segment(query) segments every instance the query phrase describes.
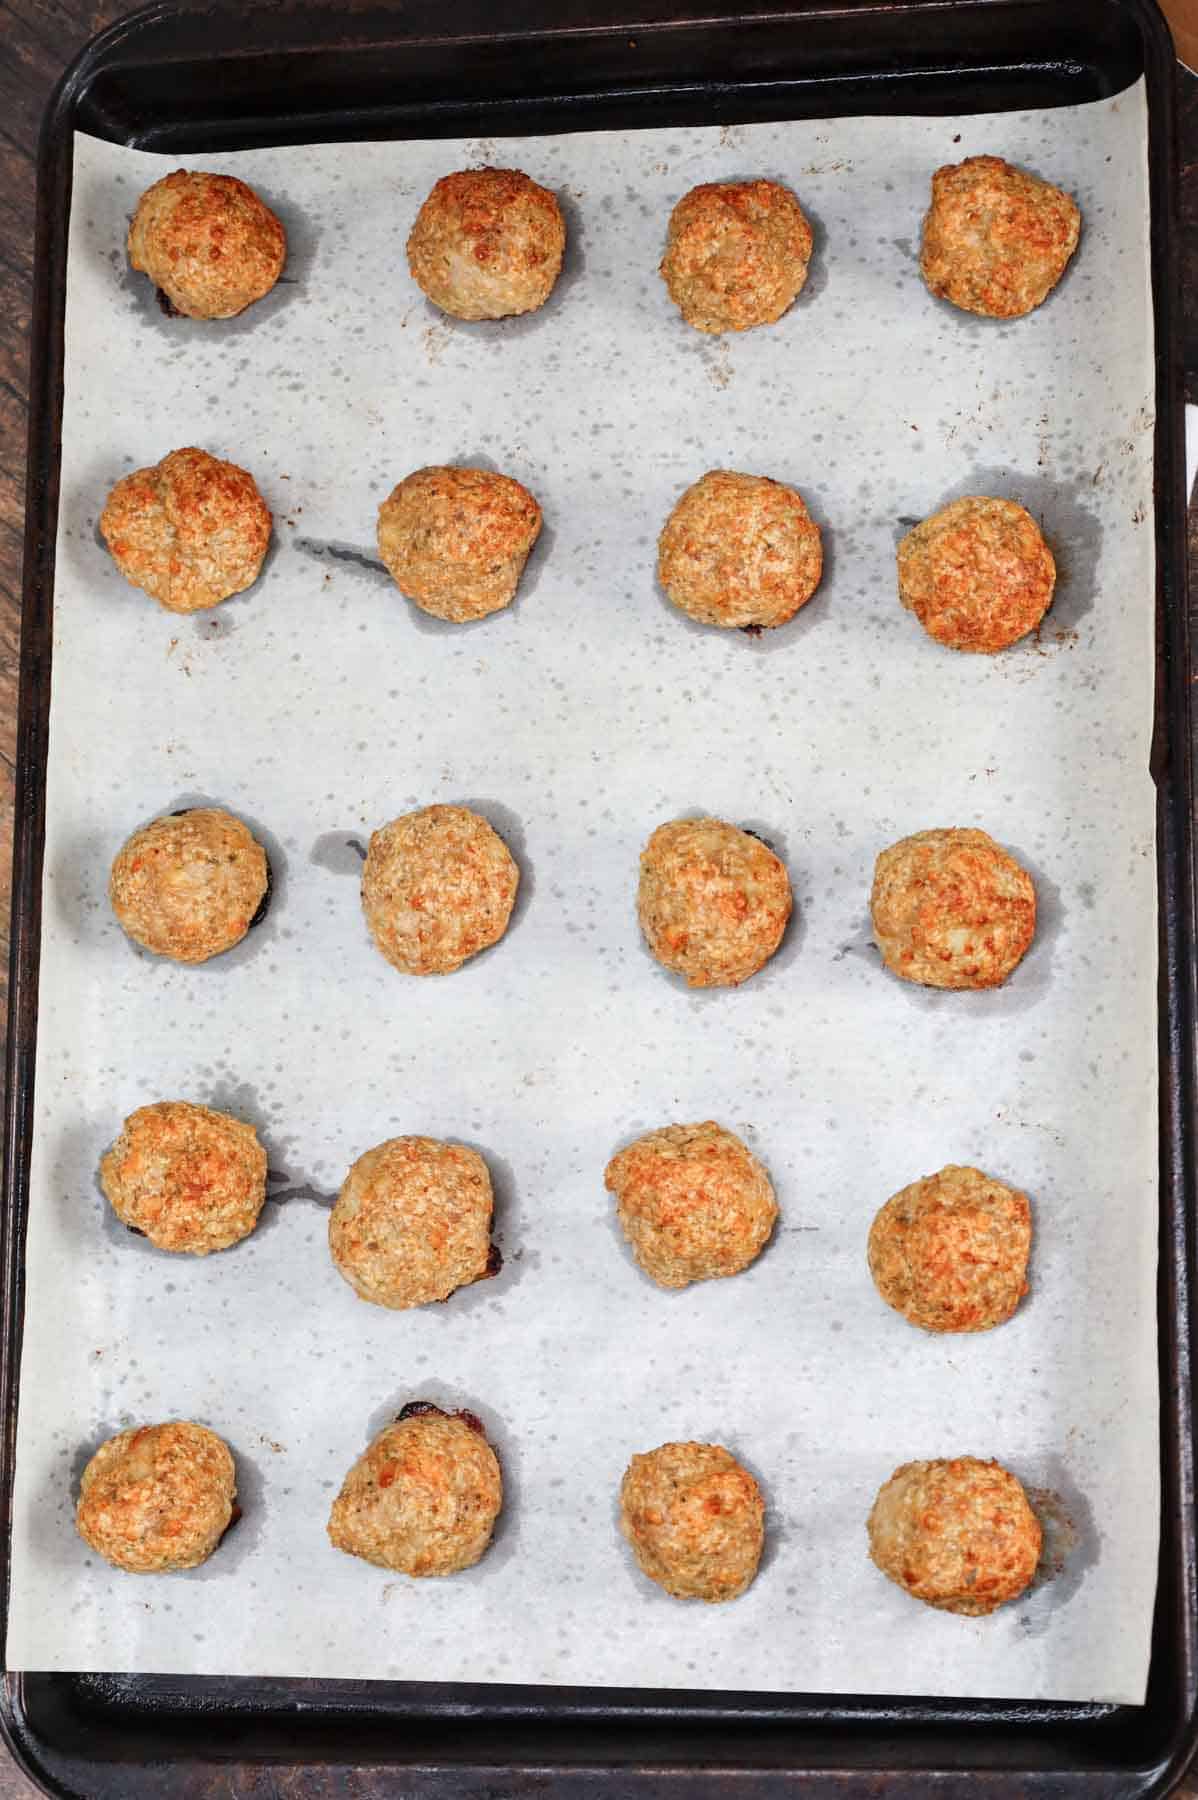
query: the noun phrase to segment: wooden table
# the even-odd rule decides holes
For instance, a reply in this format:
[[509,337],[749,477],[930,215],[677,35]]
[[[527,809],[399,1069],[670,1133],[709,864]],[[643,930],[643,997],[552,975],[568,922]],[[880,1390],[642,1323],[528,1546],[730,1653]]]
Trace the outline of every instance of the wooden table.
[[[31,299],[34,216],[35,150],[42,112],[53,84],[76,51],[98,30],[138,8],[143,0],[0,0],[0,253],[0,1004],[7,1000],[8,874],[11,857],[16,706],[19,665],[20,596],[27,389],[27,348]],[[1179,67],[1184,270],[1188,304],[1186,319],[1186,398],[1198,403],[1198,80]],[[13,1765],[0,1744],[0,1800],[31,1800],[38,1792]],[[1198,509],[1191,509],[1190,546],[1193,591],[1198,595]],[[1198,1800],[1198,1782],[1178,1791],[1177,1800]]]

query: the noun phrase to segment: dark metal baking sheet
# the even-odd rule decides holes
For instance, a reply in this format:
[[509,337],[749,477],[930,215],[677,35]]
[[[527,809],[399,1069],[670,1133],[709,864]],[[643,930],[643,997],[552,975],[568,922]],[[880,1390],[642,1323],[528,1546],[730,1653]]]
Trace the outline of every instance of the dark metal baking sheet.
[[1157,342],[1156,505],[1158,672],[1153,771],[1157,781],[1160,901],[1161,1217],[1159,1300],[1163,1506],[1160,1572],[1148,1698],[1143,1707],[864,1698],[28,1673],[5,1676],[0,1723],[24,1765],[54,1793],[116,1799],[234,1794],[623,1795],[953,1795],[1124,1796],[1166,1793],[1192,1749],[1198,1688],[1190,1321],[1192,1239],[1195,973],[1188,638],[1186,617],[1171,42],[1151,0],[764,1],[740,14],[686,0],[480,0],[381,5],[261,0],[251,7],[156,4],[97,38],[65,75],[44,122],[39,183],[4,1176],[0,1500],[8,1533],[15,1434],[37,993],[43,815],[62,376],[63,297],[74,129],[145,149],[184,152],[277,143],[727,122],[859,113],[948,113],[1077,103],[1117,92],[1143,73],[1149,95],[1154,310]]

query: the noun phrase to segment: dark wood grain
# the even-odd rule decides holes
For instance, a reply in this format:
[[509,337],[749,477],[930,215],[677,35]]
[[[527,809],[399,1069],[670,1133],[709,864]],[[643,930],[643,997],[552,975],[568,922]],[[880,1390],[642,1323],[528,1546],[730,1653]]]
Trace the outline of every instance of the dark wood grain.
[[[1198,404],[1198,78],[1178,65],[1178,122],[1179,126],[1181,262],[1183,281],[1186,400]],[[1195,575],[1193,528],[1191,522],[1191,595],[1198,593]]]
[[[34,217],[35,151],[40,118],[51,89],[69,60],[95,32],[137,8],[132,0],[0,0],[0,571],[0,987],[0,1002],[7,996],[8,888],[13,806],[13,765],[17,692],[28,347]],[[1198,79],[1178,70],[1182,179],[1182,262],[1187,302],[1185,328],[1187,398],[1198,402]],[[0,1745],[0,1800],[26,1800],[38,1792],[12,1763]],[[302,1773],[280,1773],[269,1785],[270,1793],[300,1796],[307,1788]],[[1190,520],[1191,570],[1198,572],[1198,510],[1194,508]],[[1178,1790],[1178,1799],[1198,1800],[1198,1784]]]

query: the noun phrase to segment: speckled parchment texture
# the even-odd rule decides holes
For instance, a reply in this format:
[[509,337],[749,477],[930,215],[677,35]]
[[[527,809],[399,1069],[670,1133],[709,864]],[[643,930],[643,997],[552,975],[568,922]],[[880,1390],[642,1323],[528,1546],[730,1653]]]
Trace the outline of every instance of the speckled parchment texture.
[[[1143,92],[1080,108],[984,118],[873,119],[497,141],[361,144],[189,159],[249,179],[286,223],[290,261],[271,296],[226,325],[164,319],[122,247],[136,194],[174,162],[78,138],[71,222],[40,1021],[8,1658],[10,1667],[1141,1700],[1157,1555],[1155,861],[1149,746],[1153,682],[1152,363]],[[905,1459],[991,1454],[1064,1499],[1082,1540],[1064,1575],[987,1621],[938,1616],[912,1603],[868,1563],[864,1523],[878,1485]],[[364,1149],[401,1132],[461,1139],[489,1158],[504,1272],[438,1306],[398,1315],[359,1302],[327,1257],[323,1204]],[[465,1576],[417,1585],[331,1552],[323,1527],[340,1479],[373,1435],[411,1397],[475,1409],[502,1459],[507,1500],[492,1550]],[[984,827],[1034,872],[1041,905],[1037,944],[1001,992],[930,994],[887,977],[871,944],[866,904],[877,850],[924,826]],[[976,1164],[1032,1196],[1036,1229],[1030,1293],[1009,1325],[970,1340],[925,1338],[877,1298],[865,1263],[868,1224],[889,1193],[949,1162]],[[741,1135],[770,1171],[782,1213],[772,1244],[745,1274],[669,1295],[638,1272],[617,1231],[602,1172],[617,1148],[659,1124],[711,1118]],[[741,990],[689,994],[647,956],[635,922],[637,854],[655,824],[701,811],[759,830],[788,862],[798,910],[778,955]],[[172,620],[120,578],[94,534],[106,492],[124,472],[193,442],[250,470],[276,517],[276,544],[255,587],[198,620]],[[654,586],[655,537],[681,491],[714,466],[767,474],[798,487],[825,535],[823,584],[792,624],[758,639],[690,625]],[[501,832],[522,867],[519,905],[503,942],[447,979],[403,978],[371,946],[359,909],[360,846],[385,819],[442,800],[477,807]],[[269,1148],[273,1201],[247,1243],[194,1264],[158,1253],[107,1217],[93,1172],[127,1112],[158,1097],[193,1099],[252,1120]],[[178,1415],[211,1425],[236,1453],[245,1518],[194,1575],[136,1580],[99,1565],[72,1531],[73,1487],[86,1452],[126,1423]],[[979,151],[1009,156],[1075,193],[1085,216],[1079,253],[1046,305],[1009,325],[967,317],[928,296],[916,260],[932,169]],[[560,194],[571,234],[563,277],[541,312],[508,323],[461,325],[432,312],[408,277],[402,247],[420,201],[440,173],[480,161],[517,165]],[[414,467],[455,461],[503,469],[538,496],[546,523],[512,608],[472,628],[425,620],[376,565],[377,504]],[[156,962],[126,942],[104,902],[110,857],[138,821],[203,801],[243,815],[272,857],[272,909],[236,951],[196,969]],[[1041,521],[1061,576],[1042,634],[997,658],[953,656],[899,606],[894,546],[911,523],[965,493],[1011,495]],[[616,1528],[617,1486],[631,1454],[674,1438],[723,1442],[762,1482],[769,1522],[762,1572],[745,1598],[717,1609],[674,1602],[640,1576]],[[693,183],[749,173],[792,184],[816,231],[810,280],[778,325],[717,341],[684,326],[656,274],[671,206]]]

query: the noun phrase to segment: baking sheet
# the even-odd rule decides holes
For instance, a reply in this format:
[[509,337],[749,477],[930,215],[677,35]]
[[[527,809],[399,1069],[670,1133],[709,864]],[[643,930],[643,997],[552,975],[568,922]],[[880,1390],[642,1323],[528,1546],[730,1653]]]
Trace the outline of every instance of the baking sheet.
[[[1155,862],[1148,752],[1153,689],[1152,380],[1143,87],[1089,107],[1031,113],[278,150],[195,159],[257,184],[289,226],[287,281],[239,322],[164,321],[123,257],[124,226],[140,189],[178,162],[76,138],[46,844],[42,981],[8,1659],[9,1667],[1142,1700],[1157,1562]],[[1079,1541],[1060,1577],[988,1621],[959,1620],[913,1604],[867,1561],[864,1523],[877,1486],[908,1457],[993,1454],[1060,1500]],[[504,1274],[440,1307],[394,1315],[359,1302],[328,1261],[322,1203],[365,1147],[401,1131],[456,1136],[485,1150],[497,1181]],[[384,1422],[410,1397],[476,1408],[502,1455],[508,1498],[493,1550],[472,1574],[418,1585],[332,1552],[323,1527],[342,1474]],[[932,995],[889,979],[871,947],[866,902],[876,851],[910,830],[978,823],[1034,870],[1042,909],[1037,945],[1001,993]],[[975,1161],[1034,1197],[1032,1292],[1011,1324],[979,1338],[925,1338],[877,1299],[864,1260],[872,1213],[899,1185],[952,1161]],[[638,1273],[614,1228],[602,1173],[612,1150],[651,1126],[712,1116],[742,1133],[770,1167],[783,1213],[775,1242],[748,1274],[667,1295]],[[759,640],[690,627],[654,589],[654,539],[679,491],[713,465],[768,473],[798,484],[827,533],[825,582],[795,623]],[[741,991],[688,995],[646,955],[634,919],[637,852],[656,823],[698,809],[752,825],[786,856],[799,909],[781,954]],[[476,804],[506,835],[525,877],[514,926],[500,947],[443,981],[401,978],[371,948],[358,910],[358,842],[399,811],[438,800]],[[122,472],[194,442],[252,469],[277,517],[277,550],[250,594],[196,620],[170,618],[119,578],[94,534],[102,499]],[[112,1222],[94,1186],[96,1161],[134,1106],[177,1095],[228,1108],[261,1126],[281,1196],[246,1245],[205,1261],[165,1257]],[[981,150],[1009,155],[1076,193],[1086,221],[1076,262],[1046,307],[1013,325],[974,320],[929,299],[914,262],[931,169]],[[429,623],[371,565],[376,504],[405,472],[438,460],[502,467],[539,495],[547,524],[514,609],[471,629]],[[86,1454],[119,1427],[174,1415],[205,1420],[235,1448],[245,1517],[208,1565],[188,1576],[134,1579],[103,1567],[73,1533],[73,1492]],[[566,273],[542,314],[466,327],[434,314],[408,279],[402,246],[417,204],[438,174],[485,159],[518,165],[562,193],[572,237]],[[110,857],[135,823],[197,799],[224,803],[255,825],[275,860],[270,917],[232,955],[190,971],[137,953],[114,925],[104,895]],[[902,525],[964,492],[1012,494],[1041,516],[1062,574],[1043,637],[991,660],[944,653],[897,606],[892,557]],[[792,181],[817,228],[813,274],[795,310],[776,327],[716,342],[682,326],[655,273],[671,204],[695,181],[758,172]],[[725,1608],[672,1602],[638,1574],[616,1530],[616,1489],[630,1454],[676,1436],[723,1441],[759,1474],[770,1506],[767,1556],[751,1592]]]

